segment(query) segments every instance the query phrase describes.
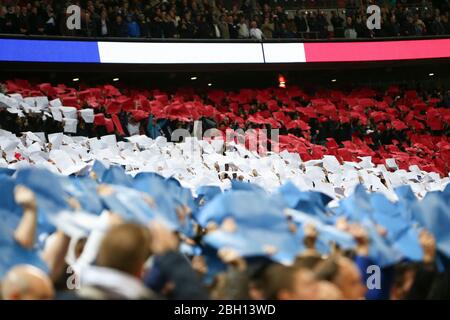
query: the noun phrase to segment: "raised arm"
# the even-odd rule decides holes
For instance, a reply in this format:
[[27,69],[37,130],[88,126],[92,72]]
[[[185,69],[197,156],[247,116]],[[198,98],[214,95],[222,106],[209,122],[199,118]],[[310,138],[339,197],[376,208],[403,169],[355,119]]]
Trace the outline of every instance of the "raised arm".
[[33,192],[28,188],[22,185],[17,185],[14,191],[15,199],[16,203],[20,205],[23,209],[23,213],[22,218],[18,226],[15,231],[14,236],[15,240],[23,247],[29,249],[33,247],[36,234],[37,224],[37,208],[35,196]]

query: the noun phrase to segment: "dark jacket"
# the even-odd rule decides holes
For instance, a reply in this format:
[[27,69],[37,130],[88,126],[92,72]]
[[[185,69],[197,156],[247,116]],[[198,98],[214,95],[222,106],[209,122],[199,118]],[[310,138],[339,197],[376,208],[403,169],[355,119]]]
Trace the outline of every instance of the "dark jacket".
[[192,268],[186,257],[177,252],[169,252],[162,256],[155,257],[155,261],[154,265],[144,279],[145,284],[154,291],[159,292],[167,283],[171,283],[175,286],[167,298],[178,300],[204,300],[208,299],[208,294],[206,289],[202,284],[200,279],[196,273]]

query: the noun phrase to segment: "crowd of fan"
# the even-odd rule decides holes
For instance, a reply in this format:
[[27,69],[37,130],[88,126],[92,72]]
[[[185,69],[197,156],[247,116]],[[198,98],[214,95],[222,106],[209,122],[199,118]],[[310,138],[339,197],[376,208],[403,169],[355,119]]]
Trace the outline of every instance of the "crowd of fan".
[[206,92],[184,88],[174,93],[167,94],[157,90],[152,92],[124,87],[122,93],[112,85],[95,88],[84,87],[84,92],[63,86],[53,87],[49,84],[31,85],[28,81],[7,81],[1,92],[20,93],[23,97],[47,95],[49,99],[61,98],[62,104],[76,110],[92,111],[94,119],[89,123],[79,116],[75,116],[73,128],[68,128],[67,119],[56,120],[50,116],[44,116],[41,109],[31,112],[24,110],[22,115],[12,109],[0,108],[0,128],[18,134],[26,131],[65,132],[88,137],[97,137],[115,133],[119,139],[136,134],[146,135],[154,139],[162,134],[170,140],[174,130],[181,128],[193,131],[194,121],[201,121],[203,129],[217,128],[222,131],[244,129],[279,129],[280,139],[280,149],[299,153],[304,160],[319,159],[330,152],[339,158],[348,161],[356,160],[358,156],[372,155],[377,163],[382,163],[384,158],[395,153],[401,168],[407,169],[411,163],[418,164],[423,170],[437,172],[447,175],[448,169],[446,145],[449,129],[448,125],[450,92],[408,90],[394,86],[379,92],[368,88],[358,88],[350,92],[318,90],[309,95],[295,86],[285,89],[273,88],[259,89],[243,89],[238,92],[234,91],[212,90]]
[[[287,10],[277,3],[268,4],[264,1],[250,0],[243,1],[241,5],[225,6],[219,1],[200,0],[134,1],[99,0],[95,1],[35,1],[26,3],[22,1],[0,1],[0,33],[8,34],[104,37],[157,38],[211,39],[243,39],[298,38],[360,38],[441,35],[450,35],[450,28],[448,4],[443,1],[440,8],[433,7],[431,1],[425,1],[425,5],[418,8],[400,4],[394,6],[384,5],[381,10],[381,29],[369,30],[366,25],[367,18],[366,7],[355,6],[355,1],[347,1],[345,7],[333,10]],[[66,22],[69,15],[65,11],[70,4],[79,4],[82,8],[80,30],[68,30]]]
[[[405,221],[386,213],[386,208],[378,208],[388,220],[382,220],[385,225],[357,222],[341,216],[333,226],[322,227],[312,222],[320,216],[309,212],[311,222],[290,222],[278,211],[280,198],[264,195],[261,190],[228,192],[236,202],[226,196],[215,195],[222,200],[223,213],[207,199],[200,197],[199,207],[185,205],[181,198],[175,210],[180,224],[194,215],[200,221],[189,226],[194,232],[187,235],[185,229],[170,230],[153,216],[148,226],[132,215],[138,211],[161,210],[164,200],[162,193],[171,199],[176,197],[177,189],[171,180],[158,180],[166,189],[155,198],[146,192],[159,192],[156,184],[139,192],[121,184],[123,179],[117,170],[106,171],[99,179],[100,171],[94,169],[85,178],[55,176],[47,172],[24,169],[10,177],[11,172],[1,171],[0,178],[6,200],[2,205],[2,243],[0,259],[1,298],[9,300],[46,299],[210,299],[294,300],[387,299],[449,299],[448,241],[435,230],[448,226],[448,204],[440,210],[428,206],[438,198],[443,207],[450,188],[446,188],[444,193],[435,193],[421,206],[412,206],[422,216],[428,214],[441,219],[418,231],[409,227],[407,237],[403,231],[393,233]],[[94,226],[87,237],[71,229],[74,223],[62,217],[60,201],[65,209],[80,218],[84,209],[94,213],[98,204],[101,215],[92,220]],[[290,251],[299,239],[304,244],[291,265],[282,264],[274,255],[278,251]],[[51,215],[61,217],[53,220],[59,228],[43,241],[41,218]],[[265,243],[264,237],[271,242],[279,233],[284,235],[278,247],[265,246],[265,254],[252,255],[252,246]],[[351,249],[345,249],[325,237],[344,232],[349,235],[337,242],[355,242]],[[394,254],[393,243],[417,258],[400,259]],[[375,262],[381,264],[381,271],[374,274],[379,285],[372,285],[370,269]],[[255,232],[241,240],[238,233],[240,229]],[[310,209],[304,199],[299,201],[300,210]],[[143,176],[143,181],[155,183],[154,177]],[[218,250],[206,244],[215,242],[220,244]],[[301,240],[292,235],[303,229]],[[182,246],[192,247],[191,251],[183,251]],[[356,207],[354,211],[363,214],[362,208]],[[47,192],[50,186],[59,192]],[[240,244],[244,240],[248,250]],[[237,243],[229,237],[240,239]],[[38,246],[34,239],[41,239]]]

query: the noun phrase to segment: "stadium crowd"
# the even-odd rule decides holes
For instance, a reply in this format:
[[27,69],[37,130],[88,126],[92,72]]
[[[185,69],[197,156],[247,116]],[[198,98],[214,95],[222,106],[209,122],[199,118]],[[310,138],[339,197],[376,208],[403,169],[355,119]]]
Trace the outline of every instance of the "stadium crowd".
[[[418,165],[422,170],[437,172],[445,176],[449,171],[448,142],[450,111],[450,93],[443,91],[409,90],[394,85],[379,91],[368,88],[355,88],[350,92],[338,90],[321,90],[306,92],[292,85],[288,88],[242,89],[238,91],[180,89],[175,92],[164,92],[160,90],[146,90],[124,87],[120,90],[110,84],[93,88],[82,84],[79,90],[61,84],[54,87],[50,83],[31,84],[27,81],[12,80],[5,83],[2,89],[12,97],[0,96],[1,128],[17,134],[27,131],[53,133],[64,131],[69,134],[91,137],[99,137],[109,134],[116,134],[119,140],[131,135],[142,134],[154,139],[162,135],[170,141],[175,129],[187,129],[192,133],[195,121],[201,121],[203,132],[214,127],[226,135],[228,130],[266,130],[268,138],[272,129],[279,129],[279,149],[299,153],[303,160],[321,159],[326,153],[345,161],[357,161],[360,156],[372,156],[374,163],[380,164],[389,158],[395,158],[401,169],[408,169],[410,164]],[[267,145],[270,150],[274,147],[269,139]]]
[[[333,89],[306,92],[297,87],[230,90],[206,90],[183,88],[173,92],[106,85],[91,87],[81,83],[77,89],[62,84],[34,83],[23,80],[11,80],[1,84],[0,103],[0,284],[2,299],[298,299],[302,300],[347,299],[450,299],[450,245],[446,231],[450,225],[449,144],[450,96],[446,91],[415,90],[394,86],[380,90],[356,88],[349,92]],[[233,144],[228,150],[207,140],[192,140],[176,143],[167,141],[176,128],[194,129],[194,121],[202,122],[204,129],[280,129],[280,152],[262,156]]]
[[[448,1],[422,1],[419,7],[409,6],[407,1],[397,1],[393,4],[380,1],[375,2],[381,6],[381,29],[369,30],[366,26],[367,15],[366,8],[358,1],[340,1],[340,9],[326,10],[319,9],[285,10],[280,3],[251,0],[242,1],[226,6],[220,1],[199,0],[135,1],[100,0],[94,1],[23,1],[1,0],[0,5],[0,34],[47,35],[102,37],[210,39],[254,39],[258,40],[276,38],[360,38],[441,35],[450,35],[449,8]],[[82,6],[81,30],[68,30],[66,24],[67,17],[66,8],[73,3]]]
[[[331,198],[317,191],[301,191],[292,184],[285,184],[270,194],[252,184],[233,181],[231,190],[221,193],[220,188],[206,185],[196,191],[195,196],[175,179],[144,171],[132,178],[119,166],[105,166],[98,161],[68,176],[52,173],[48,170],[23,165],[15,169],[0,169],[1,205],[0,261],[1,297],[9,300],[32,299],[283,299],[311,300],[318,299],[448,299],[450,295],[448,260],[449,245],[445,230],[450,225],[448,180],[434,191],[430,191],[419,201],[409,187],[396,189],[398,201],[392,202],[379,193],[367,193],[362,186],[355,187],[354,194],[342,199],[336,208],[327,206]],[[41,143],[57,166],[62,160],[54,157],[70,151],[82,137],[55,139],[49,137],[50,143],[44,143],[38,135],[28,133],[22,138],[34,159],[46,153],[37,148]],[[107,153],[118,147],[124,148],[123,158],[111,161],[129,161],[130,148],[145,152],[144,141],[115,144],[105,140]],[[336,177],[334,167],[324,162],[303,163],[307,168],[327,172],[328,178]],[[425,183],[433,176],[412,171],[410,183]],[[297,170],[302,166],[284,154],[282,162]],[[175,154],[176,148],[163,151],[162,157],[169,162],[169,151]],[[149,145],[164,145],[164,141],[148,139]],[[196,158],[192,166],[201,165],[201,158]],[[178,161],[189,154],[180,155],[171,162]],[[253,156],[249,153],[244,160],[248,163]],[[8,139],[5,132],[1,132],[3,142]],[[379,168],[368,167],[368,173]]]

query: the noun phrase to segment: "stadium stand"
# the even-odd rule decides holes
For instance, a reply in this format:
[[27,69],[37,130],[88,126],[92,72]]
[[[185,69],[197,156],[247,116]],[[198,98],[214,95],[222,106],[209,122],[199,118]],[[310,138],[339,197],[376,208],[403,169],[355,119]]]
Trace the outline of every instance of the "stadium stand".
[[[368,15],[362,1],[258,1],[254,0],[238,1],[223,1],[171,0],[169,1],[152,1],[148,3],[141,1],[80,1],[76,2],[64,1],[36,1],[32,2],[16,1],[0,1],[0,34],[45,35],[96,37],[120,37],[166,39],[174,38],[189,39],[243,39],[300,38],[313,39],[346,38],[412,37],[446,35],[450,35],[449,6],[447,1],[398,1],[388,4],[376,1],[382,8],[381,15],[381,30],[371,30],[365,27]],[[67,30],[66,20],[69,16],[65,9],[72,4],[80,4],[82,9],[81,26],[80,30]]]
[[371,156],[374,164],[384,164],[386,159],[395,158],[400,169],[407,169],[411,165],[418,165],[421,169],[447,175],[449,171],[449,143],[448,139],[450,118],[449,93],[429,95],[426,91],[419,93],[414,90],[402,90],[397,86],[392,86],[383,91],[376,91],[369,88],[355,88],[350,92],[335,90],[324,90],[308,95],[298,87],[257,89],[242,89],[238,92],[218,90],[202,92],[180,89],[172,94],[157,90],[119,90],[110,84],[95,88],[86,87],[79,91],[61,84],[54,87],[48,83],[33,85],[24,80],[6,81],[5,90],[10,96],[0,96],[2,107],[1,127],[17,134],[21,132],[43,130],[47,133],[63,131],[70,134],[92,137],[100,137],[107,134],[115,134],[120,138],[136,134],[145,134],[154,139],[163,134],[170,142],[172,132],[178,128],[193,129],[193,121],[201,121],[205,128],[219,128],[225,137],[226,130],[265,129],[270,136],[270,129],[279,129],[279,149],[298,153],[303,160],[321,159],[324,155],[334,155],[341,161],[356,161],[358,157]]

